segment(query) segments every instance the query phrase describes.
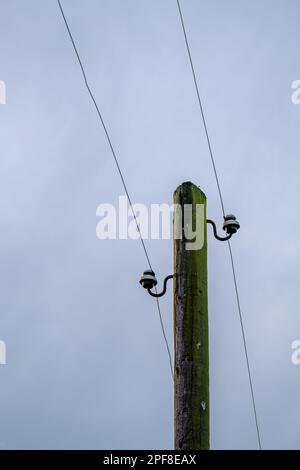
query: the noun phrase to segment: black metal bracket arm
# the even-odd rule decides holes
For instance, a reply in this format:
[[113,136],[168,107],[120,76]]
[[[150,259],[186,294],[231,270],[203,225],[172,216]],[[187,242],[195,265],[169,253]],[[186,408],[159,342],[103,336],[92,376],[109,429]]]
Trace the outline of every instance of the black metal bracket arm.
[[220,241],[225,241],[229,240],[232,236],[232,235],[236,233],[240,227],[239,223],[234,215],[230,214],[231,215],[224,216],[223,230],[225,230],[227,234],[225,237],[221,237],[218,235],[216,226],[215,222],[209,219],[207,219],[207,223],[211,225],[212,225],[215,238]]
[[139,282],[148,292],[152,297],[157,297],[155,298],[161,297],[166,293],[168,280],[172,279],[176,275],[169,275],[164,279],[163,286],[163,291],[159,293],[153,292],[150,290],[157,285],[157,280],[155,276],[155,273],[151,270],[146,270],[143,274]]
[[162,297],[166,292],[167,288],[167,284],[168,280],[173,279],[174,277],[174,275],[168,275],[164,280],[163,285],[163,289],[161,293],[150,292],[152,291],[149,289],[148,288],[148,292],[151,296],[156,297]]
[[224,237],[220,237],[217,232],[217,230],[215,222],[209,219],[207,219],[207,223],[211,225],[212,225],[214,236],[217,240],[221,241],[225,241],[230,239],[232,237],[232,233]]

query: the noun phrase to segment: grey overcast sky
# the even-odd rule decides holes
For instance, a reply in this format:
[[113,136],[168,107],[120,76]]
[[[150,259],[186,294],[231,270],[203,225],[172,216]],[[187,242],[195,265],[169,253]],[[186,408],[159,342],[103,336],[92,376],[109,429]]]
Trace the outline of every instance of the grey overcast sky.
[[[1,199],[0,290],[0,337],[7,345],[7,365],[0,367],[0,449],[167,449],[173,446],[173,402],[170,372],[154,300],[147,296],[137,282],[147,265],[139,241],[101,241],[96,238],[96,207],[103,202],[115,204],[124,192],[107,143],[86,91],[56,0],[0,0],[0,77],[7,85],[7,104],[0,106],[0,189]],[[263,449],[300,449],[300,367],[291,363],[291,342],[300,338],[299,149],[300,106],[291,104],[291,83],[300,78],[299,41],[300,4],[298,0],[181,0],[227,211],[236,213],[242,226],[233,246],[251,363]],[[208,194],[208,215],[221,223],[222,215],[194,89],[175,0],[61,0],[91,84],[110,132],[134,203],[171,203],[174,188],[183,181],[191,180]],[[227,246],[209,236],[209,297],[211,380],[211,440],[213,449],[245,449],[257,447],[251,399]],[[172,271],[172,241],[147,240],[147,247],[159,279]],[[168,337],[172,345],[172,297],[170,290],[161,302]]]

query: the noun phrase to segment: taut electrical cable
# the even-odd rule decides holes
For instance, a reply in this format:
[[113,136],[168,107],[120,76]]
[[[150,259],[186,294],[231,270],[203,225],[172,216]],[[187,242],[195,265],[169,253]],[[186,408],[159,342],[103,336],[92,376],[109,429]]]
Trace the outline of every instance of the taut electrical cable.
[[[190,64],[199,105],[203,123],[208,146],[211,160],[217,185],[223,216],[225,216],[224,204],[217,171],[208,130],[204,111],[198,85],[188,39],[184,20],[179,0],[176,0],[181,23]],[[246,361],[248,374],[254,414],[259,449],[262,450],[256,405],[251,371],[248,352],[247,344],[244,327],[243,317],[241,308],[238,288],[234,260],[230,242],[228,239],[228,244],[231,263],[234,285],[241,329]]]
[[[60,0],[57,0],[61,14],[68,32],[69,37],[78,60],[87,90],[95,108],[102,125],[104,131],[120,177],[124,189],[139,233],[142,246],[149,266],[152,271],[152,266],[150,260],[140,229],[136,216],[125,180],[115,151],[108,131],[96,100],[90,87],[87,78],[84,67],[77,48],[62,6]],[[158,298],[157,300],[157,306],[161,328],[162,328],[163,337],[165,342],[170,364],[170,367],[173,380],[174,378],[172,359],[170,349],[166,335],[163,321],[160,306]]]

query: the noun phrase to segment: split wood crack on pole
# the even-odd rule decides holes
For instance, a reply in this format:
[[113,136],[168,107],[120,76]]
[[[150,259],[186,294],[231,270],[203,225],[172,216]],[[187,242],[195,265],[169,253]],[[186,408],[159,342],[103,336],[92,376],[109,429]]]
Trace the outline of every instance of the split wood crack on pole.
[[[207,271],[207,239],[206,216],[206,195],[195,185],[187,181],[179,186],[174,193],[174,205],[178,204],[181,208],[181,216],[175,210],[174,219],[174,231],[179,228],[181,232],[181,239],[174,237],[174,286],[174,341],[175,353],[174,388],[174,445],[176,450],[202,450],[209,449],[210,444],[209,389],[209,347],[208,314]],[[192,205],[192,225],[196,228],[196,217],[197,205],[202,205],[204,209],[204,219],[201,224],[201,228],[204,232],[204,242],[202,248],[193,250],[187,248],[187,243],[191,242],[185,238],[184,223],[185,205]]]

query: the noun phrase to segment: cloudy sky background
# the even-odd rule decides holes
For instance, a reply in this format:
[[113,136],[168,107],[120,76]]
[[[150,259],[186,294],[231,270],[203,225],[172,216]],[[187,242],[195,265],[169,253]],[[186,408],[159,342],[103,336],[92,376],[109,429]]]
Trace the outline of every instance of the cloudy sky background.
[[[124,192],[107,143],[84,85],[56,0],[0,0],[0,78],[7,84],[7,104],[0,107],[0,134],[1,154],[0,337],[7,345],[7,366],[0,366],[0,449],[66,448],[167,449],[173,446],[173,404],[171,375],[154,300],[139,287],[138,278],[147,265],[139,241],[99,241],[96,237],[96,207],[103,202],[115,204]],[[300,78],[300,64],[298,50],[300,5],[297,0],[227,0],[181,0],[227,211],[236,213],[243,227],[232,242],[254,383],[263,448],[300,449],[300,367],[291,363],[291,342],[300,338],[299,151],[300,106],[291,104],[291,82]],[[191,180],[208,194],[208,216],[221,223],[222,215],[196,98],[175,0],[62,0],[65,11],[85,65],[89,80],[104,116],[134,203],[172,203],[173,190],[183,181]],[[227,246],[209,236],[209,300],[211,371],[211,440],[213,449],[257,448],[257,442],[246,366]],[[146,245],[159,279],[172,272],[172,241],[148,241]],[[168,337],[172,344],[172,296],[170,290],[161,302]]]

